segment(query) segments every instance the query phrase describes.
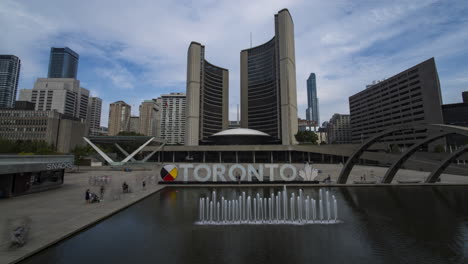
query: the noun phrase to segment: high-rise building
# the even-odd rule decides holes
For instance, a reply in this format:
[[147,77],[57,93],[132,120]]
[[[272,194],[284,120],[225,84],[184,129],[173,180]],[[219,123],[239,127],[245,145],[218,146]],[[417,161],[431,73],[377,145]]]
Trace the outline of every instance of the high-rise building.
[[27,101],[35,103],[35,110],[42,111],[57,110],[59,113],[78,118],[85,119],[87,118],[89,95],[89,90],[80,87],[80,81],[72,78],[38,78],[36,81],[33,89],[20,89],[19,100],[23,101]]
[[131,116],[129,122],[129,127],[127,131],[128,132],[140,133],[140,117],[138,116]]
[[296,86],[295,54],[294,37],[294,27],[292,17],[287,9],[283,9],[275,15],[275,36],[269,41],[259,46],[241,51],[241,127],[258,130],[268,134],[274,138],[274,142],[285,145],[298,144],[295,138],[298,128]]
[[101,99],[97,97],[90,97],[89,99],[88,108],[87,119],[89,126],[89,135],[91,136],[95,136],[99,135],[100,131],[101,109],[102,111],[102,99]]
[[[349,97],[350,110],[352,134],[352,139],[353,143],[361,143],[366,139],[384,130],[392,127],[407,124],[429,123],[430,124],[443,124],[443,120],[441,104],[442,103],[439,79],[434,58],[431,58],[421,63],[391,77],[381,81],[356,94]],[[401,146],[409,146],[419,140],[427,137],[427,131],[423,130],[416,130],[412,132],[399,133],[386,137],[381,141]]]
[[157,119],[158,111],[160,110],[156,103],[156,101],[152,100],[144,100],[146,101],[142,102],[139,108],[140,116],[139,133],[144,135],[151,136],[156,136],[157,134],[157,125],[158,117]]
[[187,74],[187,83],[186,90],[188,107],[186,117],[185,145],[195,145],[204,144],[209,136],[228,128],[229,124],[228,115],[228,70],[214,65],[205,60],[205,50],[204,46],[196,42],[192,42],[189,47],[188,51]]
[[313,127],[320,125],[319,114],[319,110],[317,94],[316,79],[316,77],[315,73],[311,73],[308,79],[307,80],[307,95],[308,107],[306,110],[306,120],[311,121]]
[[339,114],[335,113],[332,117],[328,123],[327,129],[328,135],[328,142],[331,144],[344,144],[351,143],[351,134],[350,119],[350,115],[344,114]]
[[109,114],[108,129],[108,136],[114,136],[119,134],[119,132],[129,131],[130,126],[131,106],[127,104],[123,101],[118,101],[110,104]]
[[0,108],[10,108],[14,107],[14,103],[16,99],[17,90],[19,78],[20,70],[20,59],[13,55],[0,55]]
[[157,131],[156,136],[162,139],[166,140],[166,144],[184,144],[184,139],[186,124],[186,97],[185,93],[172,93],[163,95],[155,100],[160,107],[161,111],[159,111],[158,117],[160,125],[157,125]]
[[48,74],[48,78],[72,78],[76,79],[77,75],[79,56],[76,52],[67,47],[63,48],[56,48],[52,47],[51,49],[49,63]]

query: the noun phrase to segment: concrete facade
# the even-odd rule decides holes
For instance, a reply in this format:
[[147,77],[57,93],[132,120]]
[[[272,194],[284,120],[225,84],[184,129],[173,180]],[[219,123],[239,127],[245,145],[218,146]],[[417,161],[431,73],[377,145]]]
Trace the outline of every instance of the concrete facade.
[[108,136],[114,136],[123,131],[129,131],[130,120],[131,112],[131,106],[127,104],[123,101],[118,101],[110,104],[109,114],[108,129]]
[[0,110],[0,137],[11,141],[20,140],[43,141],[56,147],[56,151],[63,153],[69,153],[75,146],[84,144],[83,140],[83,136],[87,136],[88,128],[87,124],[84,120],[63,115],[54,110],[50,111],[16,110]]
[[294,33],[294,26],[291,15],[287,9],[283,9],[275,15],[275,36],[268,42],[259,46],[241,51],[240,57],[241,73],[241,127],[246,128],[255,129],[266,133],[276,139],[278,143],[285,145],[297,144],[295,137],[298,131],[296,83],[295,56]]
[[140,105],[139,109],[140,113],[139,119],[140,117],[139,132],[140,134],[148,136],[156,136],[157,132],[157,117],[159,113],[160,109],[154,100],[146,100]]
[[33,89],[26,89],[20,90],[19,101],[29,101],[35,103],[35,109],[38,111],[42,111],[57,110],[59,113],[78,118],[86,119],[87,117],[89,98],[89,90],[80,87],[80,81],[72,78],[38,78],[36,81]]
[[21,63],[20,59],[13,55],[0,55],[0,108],[13,108],[15,103],[19,78]]
[[187,106],[186,122],[185,145],[196,145],[203,144],[209,136],[228,128],[229,124],[228,114],[229,108],[228,97],[229,75],[228,70],[214,65],[205,60],[204,56],[205,50],[204,46],[196,42],[192,42],[189,47],[188,51],[187,68]]
[[[439,80],[434,58],[431,58],[421,63],[391,77],[385,80],[381,81],[354,95],[349,97],[352,133],[352,141],[358,143],[390,127],[399,125],[424,123],[435,124],[444,124],[443,119],[441,105],[442,101]],[[423,131],[413,131],[415,132],[390,136],[382,140],[389,143],[404,146],[412,145],[418,140],[427,137],[427,132]]]
[[350,115],[343,114],[339,114],[335,113],[332,117],[328,123],[327,130],[328,134],[328,138],[329,144],[347,144],[351,143],[351,132],[350,119]]
[[138,116],[131,116],[129,122],[129,127],[127,131],[129,132],[140,133],[140,117]]
[[186,93],[171,93],[169,94],[161,95],[161,97],[156,99],[156,105],[160,107],[161,110],[157,116],[156,115],[157,131],[156,136],[166,141],[167,144],[184,144],[184,140],[186,129]]
[[89,97],[87,121],[89,125],[89,135],[99,135],[101,117],[102,105],[102,99],[101,99],[97,97]]
[[85,144],[83,137],[88,136],[88,123],[82,119],[70,118],[66,116],[62,116],[60,120],[59,130],[58,132],[56,150],[61,153],[68,153],[73,150],[76,146],[80,145],[81,146]]

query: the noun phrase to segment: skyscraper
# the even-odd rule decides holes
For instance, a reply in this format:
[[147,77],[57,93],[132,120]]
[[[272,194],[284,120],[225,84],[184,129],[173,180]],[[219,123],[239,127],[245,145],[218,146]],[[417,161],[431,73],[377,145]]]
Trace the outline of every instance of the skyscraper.
[[56,48],[52,47],[51,49],[50,56],[48,74],[48,78],[72,78],[76,79],[77,75],[79,56],[77,53],[67,47],[63,48]]
[[101,99],[97,97],[91,97],[89,98],[88,109],[87,119],[89,126],[89,135],[94,136],[95,136],[99,135],[100,131],[101,110],[102,108],[102,99]]
[[20,59],[13,55],[0,55],[0,108],[12,108],[16,99],[17,89],[19,79],[20,67]]
[[311,73],[308,79],[307,80],[307,95],[308,107],[306,110],[306,120],[311,121],[313,126],[317,126],[320,122],[319,117],[319,111],[317,93],[316,82],[316,78],[315,73]]
[[157,105],[160,106],[161,110],[157,116],[158,121],[157,132],[156,136],[161,138],[165,140],[169,144],[183,144],[184,142],[186,126],[186,93],[171,93],[169,94],[164,94],[160,97],[155,100]]
[[228,115],[228,70],[214,65],[205,60],[205,47],[199,43],[192,42],[189,47],[188,51],[187,74],[187,86],[186,90],[188,109],[187,107],[185,138],[185,145],[195,145],[204,144],[207,138],[213,134],[228,128],[229,124]]
[[72,78],[38,78],[36,81],[33,89],[24,89],[20,90],[19,99],[21,101],[27,101],[35,103],[35,110],[41,111],[56,110],[60,113],[73,117],[84,119],[87,119],[89,95],[89,90],[80,87],[80,81]]
[[295,55],[294,38],[294,26],[291,15],[287,9],[283,9],[275,15],[275,36],[269,41],[259,46],[241,51],[241,127],[246,128],[255,129],[266,133],[273,137],[276,143],[286,145],[297,144],[295,138],[298,128],[296,86]]
[[108,129],[108,136],[114,136],[124,131],[129,131],[130,127],[131,106],[127,104],[123,101],[118,101],[110,104],[109,114]]
[[144,100],[146,101],[142,102],[139,108],[140,115],[139,116],[140,120],[139,127],[139,133],[148,136],[156,136],[157,132],[157,116],[160,109],[159,108],[154,100]]

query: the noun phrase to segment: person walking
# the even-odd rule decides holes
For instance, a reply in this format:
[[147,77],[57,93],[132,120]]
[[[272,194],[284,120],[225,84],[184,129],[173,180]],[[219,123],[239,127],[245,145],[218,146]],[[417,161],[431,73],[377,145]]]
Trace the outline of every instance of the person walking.
[[105,189],[104,185],[101,185],[100,190],[100,198],[102,201],[104,197],[104,193]]
[[143,179],[142,184],[143,191],[144,189],[145,191],[146,183]]

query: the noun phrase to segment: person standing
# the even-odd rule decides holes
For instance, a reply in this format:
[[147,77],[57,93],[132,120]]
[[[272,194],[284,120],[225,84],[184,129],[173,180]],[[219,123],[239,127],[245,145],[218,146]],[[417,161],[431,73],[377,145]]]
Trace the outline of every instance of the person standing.
[[90,195],[90,191],[91,190],[87,189],[85,195],[85,197],[86,203],[90,203],[90,197],[91,199]]
[[105,189],[104,185],[101,185],[100,190],[100,198],[102,201],[104,197],[104,193]]
[[142,184],[143,191],[144,189],[145,191],[146,183],[143,179]]

